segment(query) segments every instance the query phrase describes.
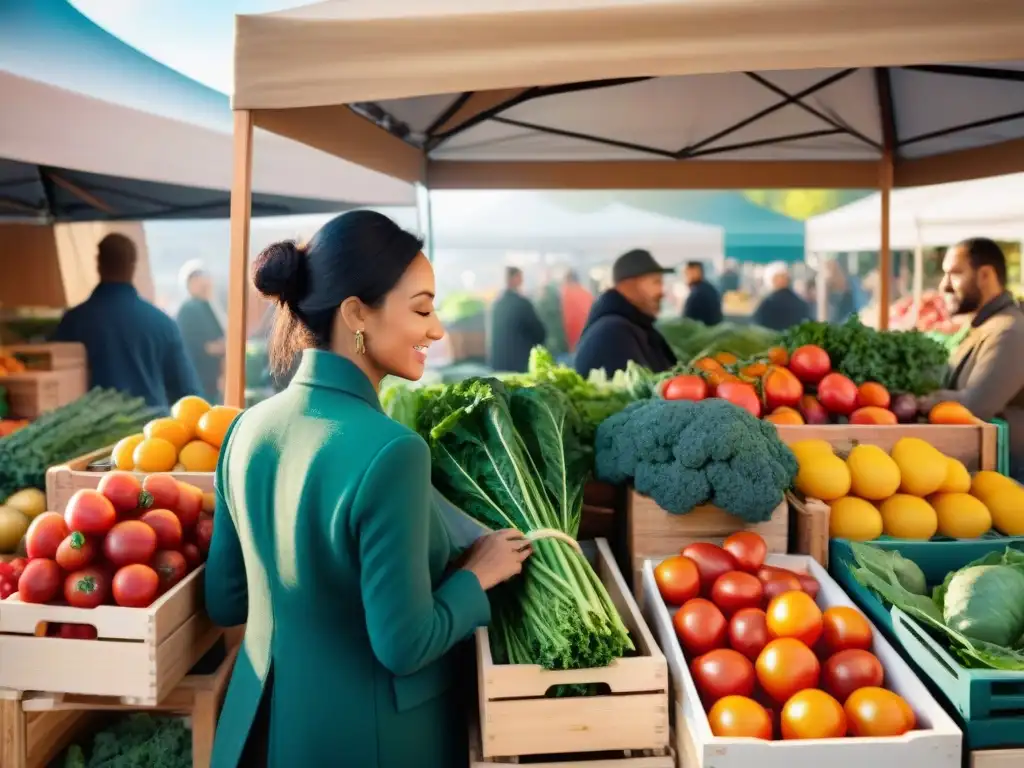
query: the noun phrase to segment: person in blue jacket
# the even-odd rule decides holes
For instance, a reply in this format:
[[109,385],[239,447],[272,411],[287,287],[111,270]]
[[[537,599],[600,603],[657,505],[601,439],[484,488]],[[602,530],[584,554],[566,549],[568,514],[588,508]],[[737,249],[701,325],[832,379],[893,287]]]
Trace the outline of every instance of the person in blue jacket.
[[85,345],[91,386],[117,389],[131,395],[144,398],[149,406],[165,409],[185,395],[202,395],[203,389],[194,368],[186,353],[181,335],[174,320],[158,308],[141,298],[133,284],[137,258],[135,245],[127,236],[115,233],[106,236],[99,242],[97,260],[99,283],[85,302],[66,311],[53,335],[53,341],[76,342]]

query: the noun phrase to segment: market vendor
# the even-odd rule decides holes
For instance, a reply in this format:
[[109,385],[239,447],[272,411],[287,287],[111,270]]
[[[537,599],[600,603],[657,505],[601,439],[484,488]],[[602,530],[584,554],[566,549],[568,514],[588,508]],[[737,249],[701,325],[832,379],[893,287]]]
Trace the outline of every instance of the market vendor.
[[301,349],[301,362],[287,389],[247,410],[230,426],[215,479],[215,523],[205,579],[207,613],[225,627],[246,623],[244,642],[233,671],[216,735],[211,768],[351,765],[361,768],[456,768],[467,763],[466,707],[461,699],[473,679],[461,677],[455,646],[491,620],[487,590],[519,573],[531,549],[517,531],[503,531],[479,537],[463,555],[455,549],[433,498],[430,449],[419,436],[385,415],[378,399],[379,384],[386,375],[414,381],[423,377],[427,349],[444,334],[434,308],[435,276],[418,240],[378,213],[364,210],[346,213],[325,224],[305,246],[275,242],[261,253],[253,273],[256,287],[279,305],[270,345],[271,365],[282,372]]
[[945,388],[921,399],[920,406],[924,412],[940,401],[954,400],[963,404],[977,417],[986,420],[999,417],[1007,421],[1010,431],[1011,471],[1019,479],[1024,479],[1024,314],[1007,288],[1007,268],[1005,256],[995,241],[985,238],[974,238],[955,245],[946,252],[943,261],[944,276],[940,288],[953,315],[973,314],[969,327],[951,358]]
[[636,249],[620,256],[612,266],[613,287],[598,298],[592,307],[577,348],[574,363],[576,370],[585,377],[591,370],[602,369],[610,376],[617,370],[625,370],[629,361],[633,361],[655,372],[663,372],[676,364],[676,356],[654,324],[664,296],[664,275],[673,271],[658,264],[648,250]]

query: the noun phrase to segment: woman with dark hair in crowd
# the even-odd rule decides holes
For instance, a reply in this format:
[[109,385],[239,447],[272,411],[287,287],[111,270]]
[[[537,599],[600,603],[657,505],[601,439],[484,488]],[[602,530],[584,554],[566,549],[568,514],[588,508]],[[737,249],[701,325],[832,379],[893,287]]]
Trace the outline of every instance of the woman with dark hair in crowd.
[[286,390],[245,411],[228,430],[217,471],[215,526],[206,572],[206,608],[215,622],[224,626],[247,625],[217,730],[212,768],[351,765],[361,768],[450,768],[466,763],[465,717],[454,647],[490,620],[486,590],[516,575],[531,549],[518,532],[504,531],[484,536],[459,558],[432,498],[429,448],[420,437],[383,414],[378,399],[379,382],[388,374],[415,381],[423,375],[427,348],[444,334],[434,310],[435,279],[419,240],[379,213],[355,210],[329,221],[304,248],[289,242],[274,243],[260,254],[253,273],[256,288],[279,304],[270,349],[272,367],[281,372],[301,350],[298,370]]

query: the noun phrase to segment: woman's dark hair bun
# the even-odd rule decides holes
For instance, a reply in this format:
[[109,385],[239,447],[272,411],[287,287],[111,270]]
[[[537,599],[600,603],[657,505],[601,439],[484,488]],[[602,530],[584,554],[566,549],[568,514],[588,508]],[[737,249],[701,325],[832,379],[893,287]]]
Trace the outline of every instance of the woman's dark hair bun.
[[276,299],[281,303],[294,307],[306,295],[308,272],[305,252],[293,241],[281,241],[272,244],[263,249],[258,256],[253,269],[253,281],[255,286],[264,297]]

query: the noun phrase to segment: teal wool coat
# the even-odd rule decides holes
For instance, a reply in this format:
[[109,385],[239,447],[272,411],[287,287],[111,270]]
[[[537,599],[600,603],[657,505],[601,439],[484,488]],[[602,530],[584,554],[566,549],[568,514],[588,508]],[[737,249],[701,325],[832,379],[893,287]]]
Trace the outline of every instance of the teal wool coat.
[[447,567],[456,553],[431,493],[429,449],[421,438],[384,415],[372,385],[353,363],[328,352],[307,350],[288,389],[242,413],[228,432],[217,471],[215,523],[205,579],[207,611],[223,627],[246,623],[245,640],[231,679],[216,734],[212,768],[237,768],[265,689],[270,697],[268,764],[271,768],[456,768],[466,763],[465,710],[455,702],[459,675],[454,647],[490,620],[489,602],[474,573]]

